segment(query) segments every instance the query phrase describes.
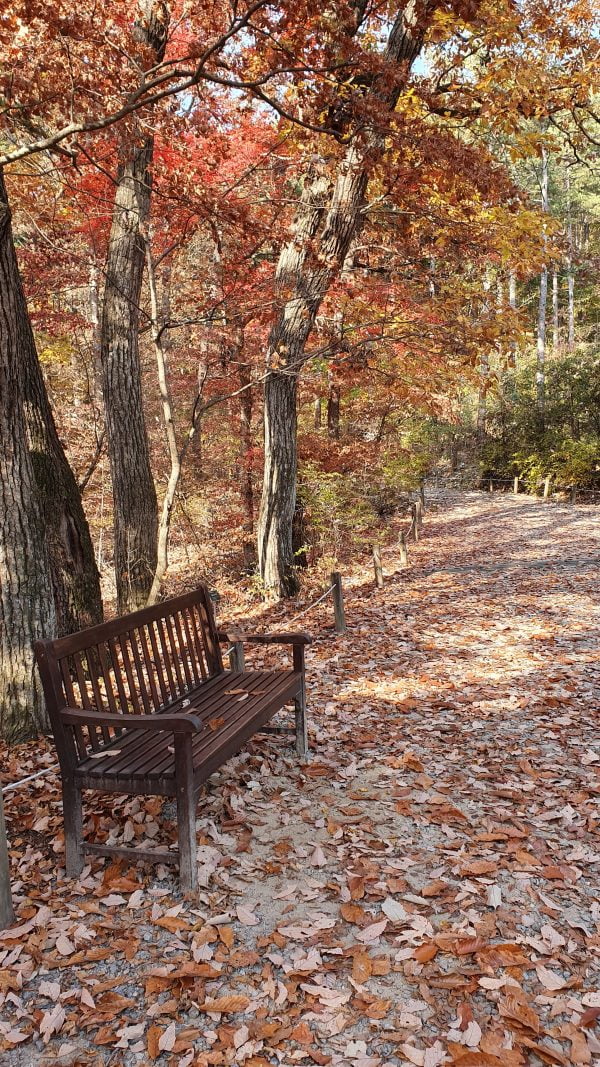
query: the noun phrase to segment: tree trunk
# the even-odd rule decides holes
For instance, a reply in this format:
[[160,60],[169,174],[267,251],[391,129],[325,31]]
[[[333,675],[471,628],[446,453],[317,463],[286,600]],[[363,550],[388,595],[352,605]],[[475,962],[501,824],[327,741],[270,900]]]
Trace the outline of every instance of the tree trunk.
[[567,257],[568,313],[567,343],[569,352],[574,351],[575,341],[574,289],[573,254],[573,228],[571,210],[570,177],[567,172],[566,181],[567,205],[567,236],[568,248]]
[[[536,391],[538,417],[541,430],[543,433],[545,424],[545,367],[546,345],[546,323],[548,280],[548,270],[544,264],[540,277],[540,292],[538,308]],[[547,213],[549,204],[548,199],[548,158],[546,149],[542,146],[542,169],[541,180],[542,212]]]
[[490,367],[489,360],[489,353],[483,350],[480,356],[479,373],[479,384],[476,428],[477,432],[477,439],[480,444],[485,440],[487,429],[487,393],[489,382]]
[[559,298],[558,275],[555,268],[552,274],[552,315],[553,337],[553,352],[557,355],[559,348]]
[[89,320],[92,332],[92,369],[91,376],[94,380],[89,382],[89,388],[90,396],[100,396],[101,390],[101,340],[100,317],[100,308],[98,278],[98,267],[93,259],[90,265],[89,282]]
[[542,431],[545,423],[545,365],[546,343],[546,318],[548,279],[547,269],[544,265],[540,277],[540,291],[538,309],[537,346],[536,391],[538,414]]
[[575,345],[575,326],[574,303],[574,275],[572,266],[572,262],[569,258],[568,265],[568,348],[571,353],[574,349]]
[[58,436],[41,369],[18,269],[10,223],[10,213],[4,183],[0,175],[0,209],[4,214],[3,237],[3,274],[0,285],[10,296],[13,313],[18,319],[19,343],[19,372],[25,424],[39,506],[44,519],[45,541],[49,559],[56,614],[53,634],[66,634],[101,621],[102,609],[99,578],[92,542],[77,483]]
[[14,741],[33,735],[46,724],[44,704],[32,650],[33,640],[56,634],[56,616],[49,556],[44,536],[44,517],[49,520],[48,507],[44,510],[36,481],[24,414],[25,404],[22,383],[24,364],[32,339],[11,231],[10,214],[3,178],[0,170],[0,663],[0,733],[5,740]]
[[[159,313],[157,288],[150,239],[147,241],[147,268],[151,308],[151,327],[157,365],[157,375],[170,464],[170,470],[158,527],[157,556],[156,568],[147,601],[148,606],[153,605],[158,599],[162,583],[168,567],[168,552],[172,515],[181,473],[181,464],[172,408],[172,402],[167,370],[166,351],[163,340],[163,334],[158,318]],[[168,311],[168,305],[163,298],[163,311]]]
[[[145,255],[144,231],[149,217],[153,139],[136,125],[123,148],[126,154],[119,168],[107,258],[101,334],[102,381],[114,502],[114,551],[118,612],[123,613],[143,607],[149,595],[156,569],[158,520],[157,497],[150,464],[148,441],[143,409],[138,334],[139,311]],[[165,6],[148,2],[142,22],[136,24],[134,35],[151,54],[153,62],[160,62],[164,55],[168,14]]]
[[330,373],[329,378],[327,404],[327,429],[329,439],[339,439],[340,433],[341,386],[333,380],[333,375]]
[[[490,380],[490,364],[489,351],[485,348],[481,351],[479,367],[479,382],[477,416],[476,430],[478,444],[483,444],[487,431],[487,396]],[[489,299],[486,295],[482,302],[482,318],[488,317],[490,310]],[[491,287],[491,280],[487,271],[483,281],[484,293],[488,294]]]
[[[509,274],[508,292],[509,296],[509,305],[512,310],[516,310],[517,306],[517,292],[516,277],[512,270]],[[517,363],[517,349],[516,342],[512,341],[510,347],[509,365],[511,369],[516,369]]]
[[297,395],[297,375],[272,372],[265,381],[265,472],[259,522],[259,568],[266,588],[275,590],[279,596],[292,596],[299,588],[294,566],[292,527],[296,501],[297,429],[296,399]]
[[517,306],[517,297],[516,278],[515,274],[511,271],[509,275],[509,304],[510,308],[514,310]]
[[[276,290],[280,306],[268,340],[267,362],[270,372],[265,383],[265,451],[263,485],[258,525],[258,549],[260,572],[266,589],[284,596],[293,594],[297,588],[292,543],[292,525],[295,507],[297,454],[296,433],[297,423],[296,410],[297,378],[305,358],[305,347],[322,300],[342,268],[353,239],[360,227],[368,178],[385,147],[381,130],[363,123],[361,135],[352,137],[331,187],[327,179],[324,162],[318,161],[305,179],[304,190],[289,240],[280,253],[276,274]],[[411,2],[395,17],[384,56],[400,76],[392,80],[373,78],[364,98],[386,115],[393,111],[407,79],[411,66],[422,47],[424,35],[435,6],[431,3],[418,10]]]

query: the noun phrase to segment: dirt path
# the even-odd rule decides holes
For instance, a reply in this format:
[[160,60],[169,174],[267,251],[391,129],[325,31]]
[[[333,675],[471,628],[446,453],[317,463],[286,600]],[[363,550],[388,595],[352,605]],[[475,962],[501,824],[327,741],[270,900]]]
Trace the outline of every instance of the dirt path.
[[[181,901],[170,872],[120,871],[97,864],[76,884],[57,878],[63,842],[51,842],[60,822],[55,780],[8,797],[7,810],[23,882],[17,888],[22,928],[0,942],[0,1048],[6,1065],[50,1063],[248,1065],[338,1064],[359,1067],[452,1065],[600,1064],[600,940],[599,527],[597,511],[504,496],[445,494],[427,514],[424,540],[412,550],[409,569],[392,573],[400,561],[387,558],[386,588],[375,591],[367,569],[347,580],[348,635],[332,639],[327,604],[305,620],[321,636],[309,653],[312,761],[301,768],[279,742],[258,741],[215,778],[198,812],[199,856],[204,887],[197,902]],[[159,829],[159,804],[125,799],[116,821],[104,801],[88,806],[94,833],[154,836]],[[15,840],[16,825],[29,831]]]

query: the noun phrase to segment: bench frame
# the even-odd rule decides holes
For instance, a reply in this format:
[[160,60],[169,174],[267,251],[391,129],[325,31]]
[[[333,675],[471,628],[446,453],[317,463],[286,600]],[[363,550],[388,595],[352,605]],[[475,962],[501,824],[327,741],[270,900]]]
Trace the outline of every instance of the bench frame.
[[[230,643],[227,634],[216,629],[208,588],[202,586],[193,592],[63,638],[36,642],[34,646],[61,769],[67,876],[77,877],[83,869],[86,854],[123,857],[133,861],[178,863],[182,888],[186,891],[197,889],[196,810],[200,790],[210,774],[240,750],[253,735],[261,732],[294,733],[296,752],[304,760],[308,753],[304,649],[311,640],[305,633],[255,634],[244,636],[243,642],[260,645],[286,644],[293,649],[292,671],[259,672],[266,689],[256,689],[257,672],[245,671],[242,642],[236,638],[230,653],[231,670],[224,670],[220,642]],[[138,795],[163,795],[176,797],[179,849],[170,851],[100,845],[84,840],[82,789]],[[109,778],[91,764],[94,757],[110,764],[111,748],[124,739],[133,752],[136,741],[136,731],[140,731],[140,752],[158,734],[172,734],[175,772],[152,778],[134,773]],[[226,731],[208,717],[219,711],[218,691],[213,706],[207,686],[222,677],[232,677],[237,685],[255,686],[246,719],[243,708]],[[266,722],[287,704],[294,703],[295,727],[269,727]],[[214,746],[209,759],[195,761],[193,745],[200,733]],[[194,700],[203,704],[201,714],[194,705]],[[132,634],[141,645],[134,649]],[[81,700],[74,699],[78,687]]]

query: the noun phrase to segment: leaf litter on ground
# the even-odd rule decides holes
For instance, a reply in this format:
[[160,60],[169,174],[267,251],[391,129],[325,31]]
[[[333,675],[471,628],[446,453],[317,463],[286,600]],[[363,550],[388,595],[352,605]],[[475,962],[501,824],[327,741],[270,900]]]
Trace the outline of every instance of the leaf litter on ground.
[[[522,498],[438,492],[407,570],[388,552],[385,587],[375,590],[367,560],[345,577],[348,634],[335,638],[326,602],[309,619],[317,640],[308,653],[311,761],[301,766],[282,742],[260,737],[212,778],[197,810],[200,890],[196,900],[180,896],[175,870],[93,861],[76,882],[65,878],[59,782],[54,772],[6,795],[17,924],[0,935],[0,1054],[7,1067],[32,1064],[219,1065],[331,1064],[352,1067],[600,1064],[600,896],[599,571],[597,511]],[[174,837],[173,805],[156,798],[86,797],[86,833],[100,840],[136,844]],[[53,747],[38,742],[4,752],[3,779],[12,781],[54,763]],[[285,606],[264,613],[261,623],[276,629]],[[273,663],[268,649],[253,662]]]

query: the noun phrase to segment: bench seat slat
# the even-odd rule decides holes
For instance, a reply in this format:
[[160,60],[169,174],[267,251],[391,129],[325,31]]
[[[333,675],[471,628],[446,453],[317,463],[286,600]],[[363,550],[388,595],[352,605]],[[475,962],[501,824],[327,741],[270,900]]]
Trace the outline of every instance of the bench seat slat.
[[[204,768],[220,752],[227,751],[232,755],[257,728],[250,724],[264,716],[268,718],[294,696],[300,685],[300,677],[289,671],[274,672],[248,672],[217,677],[220,685],[204,684],[186,710],[207,721],[207,731],[193,736],[192,743],[194,770],[204,779]],[[138,730],[123,733],[114,743],[114,748],[120,752],[112,755],[110,747],[103,755],[92,756],[80,764],[75,776],[91,782],[96,778],[105,780],[154,779],[174,780],[175,764],[172,735],[168,732],[148,734]],[[242,694],[225,694],[227,688],[244,689],[249,695],[247,700],[238,699]],[[249,732],[237,743],[240,728],[245,721],[249,724]],[[213,717],[224,720],[213,730],[209,729],[208,722]],[[212,694],[203,691],[210,687]],[[220,757],[220,763],[229,756]]]
[[[256,710],[267,706],[273,699],[280,700],[279,707],[284,703],[279,697],[283,690],[287,691],[290,685],[297,687],[290,672],[282,672],[282,678],[277,680],[267,672],[250,672],[237,675],[237,681],[227,688],[243,688],[248,694],[247,699],[240,699],[245,695],[237,693],[229,695],[225,693],[213,701],[204,701],[199,709],[195,704],[189,710],[206,722],[207,730],[193,736],[192,741],[194,768],[202,763],[204,750],[218,738],[219,745],[224,739],[233,724],[236,729],[243,720],[249,719]],[[161,776],[170,775],[173,757],[167,750],[163,749],[162,757],[155,765],[151,773]],[[207,724],[213,720],[219,724],[212,728]]]
[[[153,731],[146,734],[142,731],[128,731],[119,740],[119,745],[110,746],[114,749],[119,749],[121,753],[112,755],[110,765],[117,774],[121,773],[122,767],[135,757],[133,769],[137,771],[137,764],[142,765],[152,758],[153,750],[162,748],[165,735]],[[206,683],[202,683],[172,703],[165,707],[164,711],[169,713],[183,711],[193,712],[202,718],[202,704],[217,699],[220,692],[228,687],[230,674],[223,674]],[[98,766],[99,759],[94,756],[93,761],[94,768]],[[140,745],[140,738],[144,743]]]

